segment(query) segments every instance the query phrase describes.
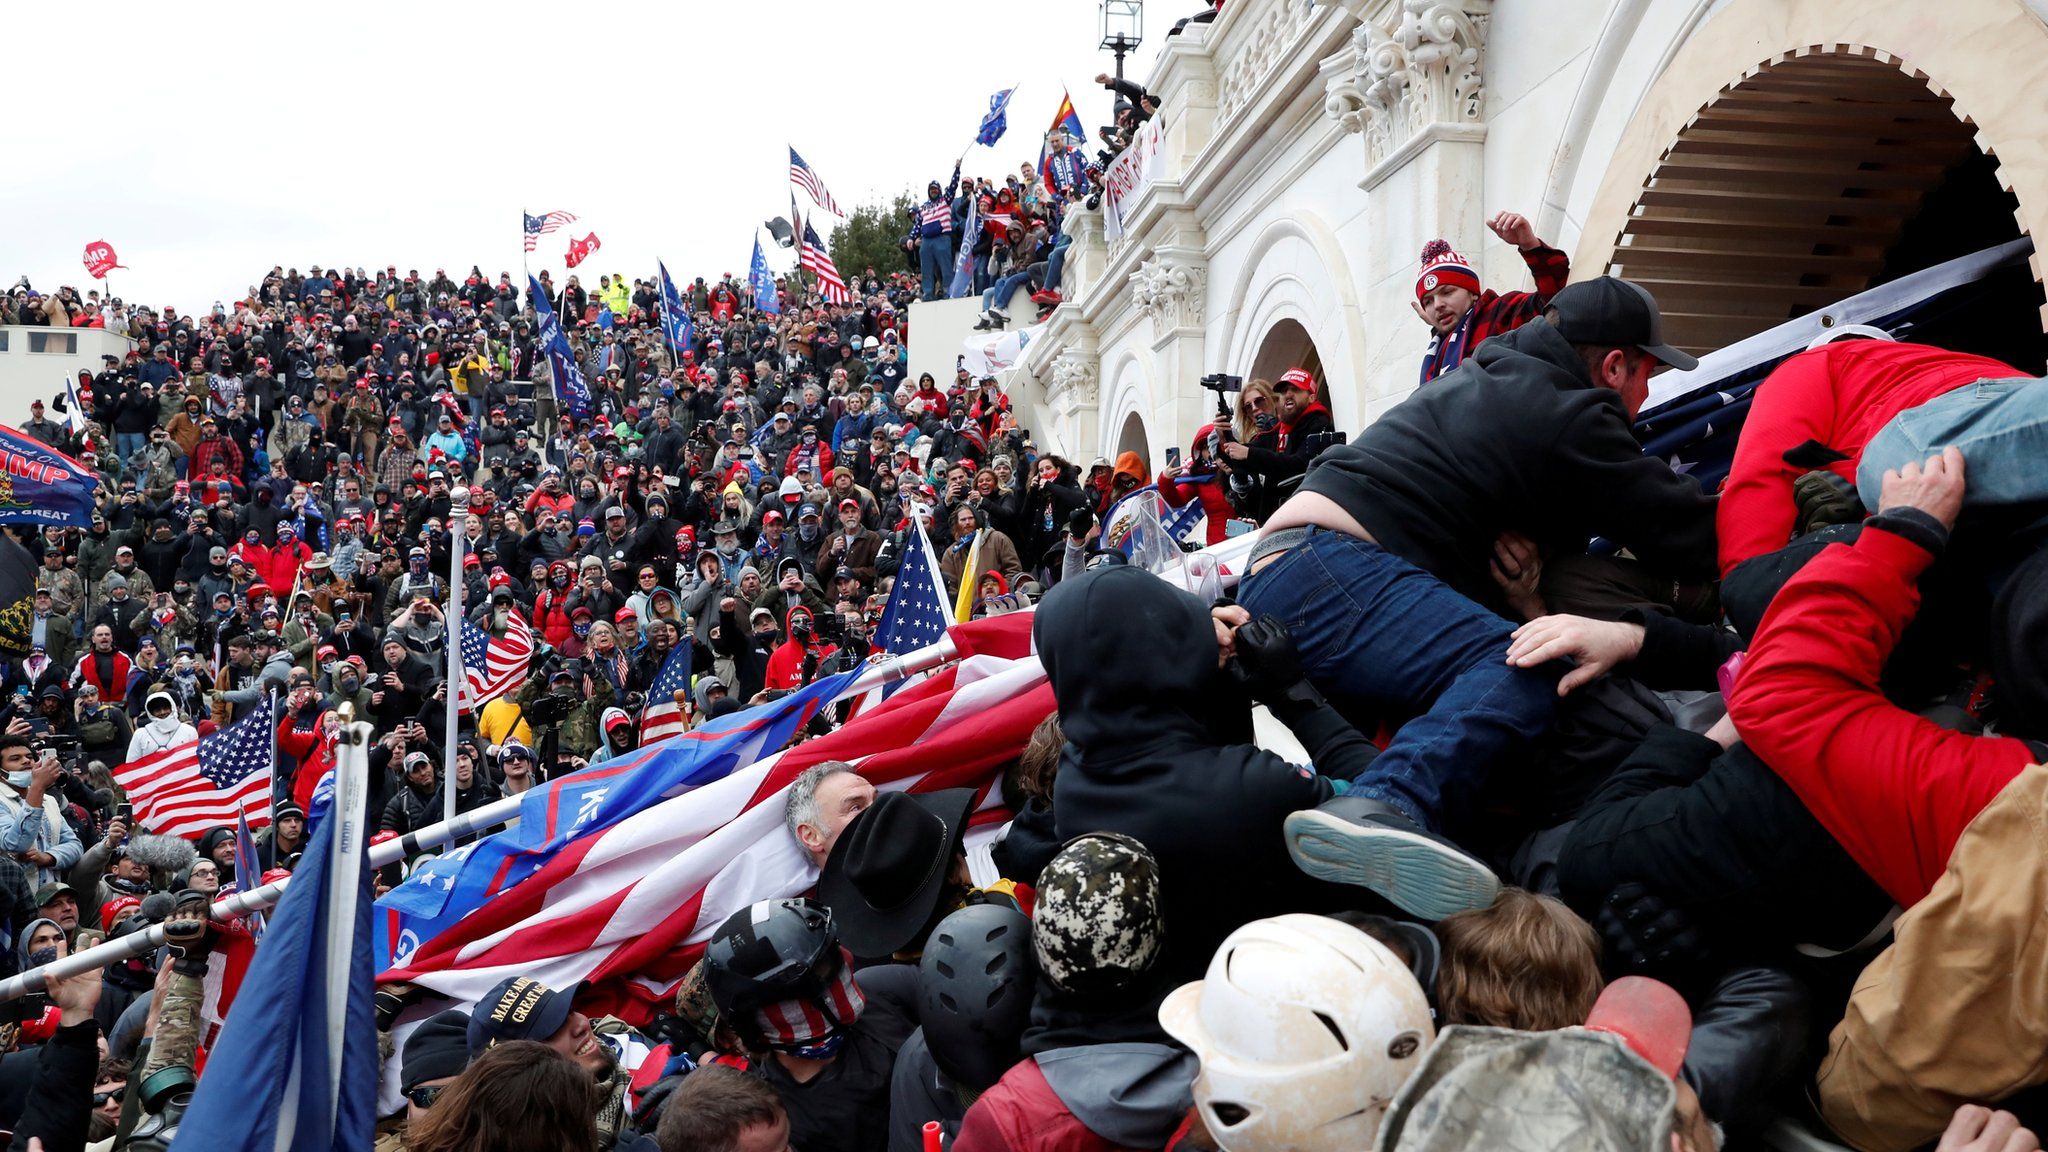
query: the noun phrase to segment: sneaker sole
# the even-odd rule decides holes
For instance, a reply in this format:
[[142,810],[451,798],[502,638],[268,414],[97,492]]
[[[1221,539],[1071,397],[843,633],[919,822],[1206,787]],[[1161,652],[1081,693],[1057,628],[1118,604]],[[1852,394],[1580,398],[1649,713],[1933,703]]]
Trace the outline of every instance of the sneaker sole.
[[1392,829],[1367,827],[1312,809],[1291,813],[1284,824],[1289,853],[1302,872],[1322,880],[1367,888],[1382,895],[1406,912],[1435,922],[1455,913],[1489,906],[1499,891],[1500,881],[1487,867],[1456,850],[1419,835]]

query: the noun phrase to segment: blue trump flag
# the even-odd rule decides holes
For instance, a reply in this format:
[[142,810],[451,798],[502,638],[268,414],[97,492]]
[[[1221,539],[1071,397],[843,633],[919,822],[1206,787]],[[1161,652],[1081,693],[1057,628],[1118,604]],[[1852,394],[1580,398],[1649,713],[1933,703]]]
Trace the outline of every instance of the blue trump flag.
[[769,270],[757,235],[755,239],[749,275],[756,306],[759,310],[773,314],[780,314],[779,295],[772,275]]
[[678,360],[683,351],[693,349],[694,341],[693,323],[687,302],[678,290],[663,264],[658,262],[662,308],[662,323],[665,336]]
[[417,950],[489,900],[529,878],[576,838],[601,831],[663,800],[713,782],[782,747],[857,676],[858,670],[823,677],[788,696],[710,721],[695,730],[591,766],[524,793],[518,824],[446,855],[421,860],[405,882],[378,900],[375,919],[376,953],[380,971],[405,964]]
[[990,98],[990,110],[981,121],[976,137],[976,143],[985,146],[992,146],[999,140],[1006,130],[1006,109],[1015,87],[998,92]]
[[0,523],[25,523],[45,526],[89,528],[98,480],[95,471],[43,443],[5,425],[0,425]]
[[[335,1152],[370,1148],[374,1133],[379,1064],[370,942],[372,876],[362,849],[347,854],[358,870],[352,903],[336,903],[329,894],[333,884],[332,841],[349,822],[330,818],[317,828],[235,995],[233,1005],[172,1146],[175,1152]],[[329,992],[347,989],[339,1017],[331,1012]],[[329,942],[346,942],[346,962],[336,964]],[[330,1046],[337,1035],[341,1046],[338,1067]]]
[[556,396],[575,420],[588,419],[592,406],[591,392],[577,365],[563,329],[543,287],[536,278],[530,277],[529,299],[534,303],[540,324],[539,343],[548,358]]

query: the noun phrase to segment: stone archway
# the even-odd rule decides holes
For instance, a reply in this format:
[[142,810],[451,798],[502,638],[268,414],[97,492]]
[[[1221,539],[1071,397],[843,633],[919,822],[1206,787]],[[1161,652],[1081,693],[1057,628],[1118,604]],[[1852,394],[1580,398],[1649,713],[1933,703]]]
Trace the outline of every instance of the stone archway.
[[1274,324],[1261,339],[1244,380],[1263,379],[1272,383],[1289,369],[1300,368],[1307,370],[1316,383],[1318,400],[1326,406],[1331,405],[1330,384],[1321,354],[1312,336],[1302,324],[1292,319],[1283,319]]
[[[1848,50],[1783,55],[1726,86],[1681,129],[1639,190],[1615,245],[1608,270],[1642,284],[1658,296],[1671,342],[1701,355],[1901,275],[2019,237],[2016,199],[1998,184],[1997,163],[1977,148],[1975,128],[1959,116],[1951,97],[1877,52]],[[2027,326],[2030,301],[2018,299],[1996,327]]]
[[[1958,195],[1981,224],[2003,215],[2014,222],[2002,235],[2048,235],[2048,134],[2040,133],[2037,92],[2048,83],[2048,27],[2020,0],[1958,0],[1942,5],[1857,3],[1853,0],[1718,0],[1700,20],[1622,22],[1612,30],[1626,47],[1599,53],[1615,62],[1617,86],[1558,145],[1546,207],[1585,221],[1572,251],[1576,268],[1589,271],[1614,265],[1706,286],[1691,292],[1680,342],[1717,343],[1816,294],[1836,299],[1858,280],[1877,284],[1932,262],[1907,225],[1955,175],[1983,190],[1985,175],[2012,198],[1993,207],[1984,195]],[[1670,253],[1624,252],[1649,235],[1684,236],[1673,220],[1711,219],[1718,213],[1748,245],[1663,244],[1695,250],[1674,269]],[[1757,162],[1763,175],[1751,188],[1716,186],[1736,158]],[[1848,250],[1788,247],[1833,227]],[[1746,277],[1769,262],[1788,270],[1726,287],[1729,264]],[[2034,334],[2048,310],[2034,287],[2027,286]],[[1813,207],[1843,209],[1803,217],[1797,197],[1817,194]],[[1719,146],[1722,162],[1699,163],[1711,151],[1682,145],[1695,132],[1698,145]],[[1570,162],[1579,154],[1606,158],[1598,169]],[[2030,263],[2037,282],[2043,265],[2038,250]],[[1869,271],[1872,247],[1881,263]]]
[[1139,413],[1133,411],[1126,416],[1118,433],[1115,452],[1111,460],[1127,451],[1136,452],[1150,470],[1153,466],[1153,460],[1148,444],[1148,437],[1144,423]]

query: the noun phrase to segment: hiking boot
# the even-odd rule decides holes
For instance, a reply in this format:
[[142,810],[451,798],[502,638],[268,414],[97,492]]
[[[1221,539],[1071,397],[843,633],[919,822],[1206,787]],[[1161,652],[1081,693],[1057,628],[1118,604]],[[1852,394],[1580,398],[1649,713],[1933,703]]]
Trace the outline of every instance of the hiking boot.
[[993,326],[993,320],[987,312],[984,312],[979,315],[977,322],[974,326],[974,330],[979,331],[985,331],[990,330]]
[[1427,831],[1394,805],[1360,796],[1340,796],[1314,809],[1292,812],[1284,823],[1289,852],[1299,869],[1318,879],[1368,888],[1410,913],[1431,922],[1455,913],[1490,906],[1501,885],[1491,869],[1447,839]]

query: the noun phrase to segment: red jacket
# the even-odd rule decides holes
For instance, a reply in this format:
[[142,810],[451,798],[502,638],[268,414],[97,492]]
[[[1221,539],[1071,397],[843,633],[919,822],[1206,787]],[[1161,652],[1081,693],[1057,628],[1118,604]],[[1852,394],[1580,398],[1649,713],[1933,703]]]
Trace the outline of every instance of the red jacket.
[[1741,432],[1716,512],[1722,575],[1743,561],[1785,547],[1796,524],[1793,481],[1810,469],[1786,463],[1783,454],[1811,440],[1849,457],[1830,469],[1853,484],[1858,461],[1867,442],[1897,414],[1980,379],[2024,376],[2020,370],[1992,359],[1916,344],[1851,339],[1789,357],[1760,384]]
[[89,646],[80,656],[74,668],[73,683],[90,683],[94,685],[103,701],[119,701],[124,698],[128,681],[132,672],[132,664],[128,656],[117,650],[109,654],[112,673],[105,684],[98,677],[96,654]]
[[279,721],[277,739],[279,751],[293,757],[298,763],[292,779],[292,797],[302,812],[310,812],[313,794],[319,781],[334,765],[333,742],[326,737],[323,723],[317,718],[313,728],[304,731],[295,727],[296,718],[288,712]]
[[[809,454],[815,457],[813,471],[813,477],[821,482],[829,480],[833,465],[834,454],[828,443],[821,436]],[[800,441],[787,453],[784,476],[794,476],[807,453],[804,445]]]
[[[1227,522],[1234,514],[1223,483],[1213,464],[1203,464],[1194,460],[1191,454],[1186,469],[1200,475],[1205,468],[1211,479],[1195,482],[1178,477],[1170,478],[1162,473],[1157,482],[1157,487],[1166,504],[1175,508],[1184,507],[1190,500],[1199,499],[1206,515],[1206,544],[1215,545],[1226,539]],[[1212,432],[1213,425],[1205,425],[1195,433],[1194,442],[1201,443]]]
[[800,606],[789,609],[785,616],[785,639],[770,655],[764,678],[764,687],[768,689],[795,689],[803,685],[802,666],[807,652],[817,654],[820,668],[837,651],[836,646],[820,642],[815,635],[808,645],[798,642],[794,637],[794,617],[801,612],[807,619],[812,615],[808,609]]
[[1014,1066],[969,1108],[952,1143],[950,1152],[1119,1152],[1119,1147],[1085,1127],[1053,1090],[1035,1060],[1025,1059]]
[[1943,872],[1957,838],[1983,807],[2035,758],[2024,741],[2007,737],[1982,737],[1953,732],[1890,703],[1878,689],[1879,674],[1918,607],[1917,579],[1933,559],[1927,550],[1872,522],[1853,545],[1831,545],[1806,565],[1778,593],[1761,624],[1728,700],[1730,713],[1746,745],[1774,769],[1847,853],[1901,906],[1909,907],[1926,895]]

